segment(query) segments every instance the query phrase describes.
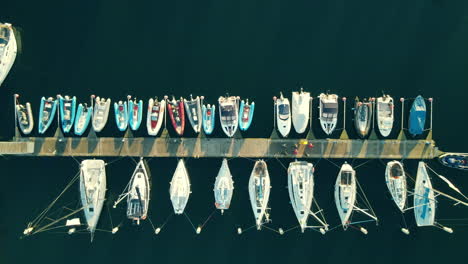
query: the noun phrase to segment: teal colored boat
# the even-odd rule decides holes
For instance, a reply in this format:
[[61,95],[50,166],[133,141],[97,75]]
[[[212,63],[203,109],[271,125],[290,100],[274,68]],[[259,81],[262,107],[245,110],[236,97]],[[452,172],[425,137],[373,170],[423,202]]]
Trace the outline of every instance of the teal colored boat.
[[40,106],[39,115],[38,126],[38,130],[40,134],[44,134],[50,126],[55,116],[57,105],[58,105],[57,100],[52,97],[47,98],[43,97],[42,97]]
[[204,133],[207,135],[211,135],[214,129],[215,125],[215,105],[211,105],[209,104],[205,106],[204,104],[202,107],[203,125]]
[[115,118],[117,126],[120,131],[124,131],[127,129],[129,121],[129,117],[128,113],[127,102],[125,101],[114,102],[114,108]]
[[134,100],[130,100],[128,104],[128,108],[129,118],[128,117],[130,128],[135,131],[139,129],[142,119],[143,101],[141,100],[137,101],[135,98]]
[[69,133],[74,123],[76,111],[76,98],[75,96],[71,97],[67,95],[63,97],[59,95],[58,98],[59,102],[60,116],[61,126],[64,133]]
[[249,104],[248,98],[246,101],[242,100],[240,105],[239,116],[238,121],[239,119],[239,127],[241,131],[246,131],[250,126],[252,122],[255,107],[255,103],[253,102]]
[[82,104],[80,103],[77,108],[75,122],[74,127],[74,131],[75,135],[81,136],[86,130],[90,122],[92,115],[93,111],[93,107],[91,106],[88,107],[86,103]]

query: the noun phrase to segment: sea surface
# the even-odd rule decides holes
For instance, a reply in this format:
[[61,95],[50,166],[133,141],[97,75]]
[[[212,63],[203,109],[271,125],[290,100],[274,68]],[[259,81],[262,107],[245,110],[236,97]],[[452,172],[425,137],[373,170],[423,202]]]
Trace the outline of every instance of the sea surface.
[[[254,100],[256,104],[253,124],[243,137],[269,137],[273,129],[272,97],[282,92],[287,96],[302,86],[314,96],[327,91],[348,98],[347,130],[350,137],[356,137],[351,121],[351,103],[355,96],[372,97],[387,93],[395,98],[397,115],[393,137],[397,136],[400,125],[400,97],[408,98],[407,111],[412,98],[421,95],[434,98],[433,134],[439,148],[444,151],[467,152],[468,42],[468,1],[421,0],[367,1],[328,0],[288,1],[205,1],[3,1],[0,10],[0,21],[13,23],[19,33],[21,48],[15,64],[1,88],[0,134],[5,141],[13,136],[13,93],[19,93],[21,102],[31,101],[36,119],[41,96],[76,95],[80,102],[88,102],[91,94],[119,100],[130,94],[145,101],[152,96],[175,96],[204,95],[206,103],[215,103],[218,97],[227,93]],[[357,168],[357,177],[379,219],[378,226],[373,223],[366,225],[369,232],[367,236],[356,230],[337,228],[324,236],[310,230],[303,234],[296,228],[282,236],[265,229],[259,232],[253,229],[237,236],[236,227],[247,228],[255,223],[248,198],[247,183],[254,161],[235,157],[228,161],[236,184],[232,207],[222,216],[216,211],[198,236],[184,216],[172,216],[157,237],[148,221],[134,227],[125,218],[124,204],[117,209],[104,209],[98,228],[109,231],[112,225],[122,224],[118,233],[98,232],[91,244],[89,234],[42,233],[31,237],[21,238],[24,229],[57,195],[78,171],[79,158],[0,157],[2,181],[0,195],[0,263],[349,263],[466,263],[466,246],[468,242],[468,209],[440,197],[437,209],[437,221],[454,229],[454,235],[435,228],[416,228],[412,211],[403,216],[411,232],[408,237],[399,230],[404,223],[385,186],[383,161],[349,160]],[[186,211],[195,226],[202,224],[214,210],[213,184],[222,159],[191,159],[186,160],[192,184],[192,193]],[[288,196],[286,168],[291,159],[267,159],[271,179],[271,228],[289,229],[297,224]],[[153,178],[150,217],[155,226],[161,226],[172,212],[168,191],[169,182],[177,163],[176,158],[156,158],[148,160]],[[316,166],[315,196],[331,226],[337,226],[339,221],[333,198],[334,183],[342,160],[311,159]],[[108,206],[127,184],[136,164],[131,158],[107,158]],[[468,176],[466,172],[445,168],[435,160],[428,162],[431,167],[451,180],[463,191],[468,192]],[[58,205],[77,208],[78,184],[70,188]],[[109,122],[100,136],[120,136],[111,114]],[[418,161],[404,161],[406,170],[414,178]],[[450,193],[450,189],[439,179],[433,178],[434,187]],[[312,124],[317,137],[324,138],[315,117]],[[214,136],[223,136],[218,123]],[[145,135],[143,126],[134,136]],[[48,136],[54,135],[55,125],[49,129]],[[340,137],[338,131],[331,136]]]

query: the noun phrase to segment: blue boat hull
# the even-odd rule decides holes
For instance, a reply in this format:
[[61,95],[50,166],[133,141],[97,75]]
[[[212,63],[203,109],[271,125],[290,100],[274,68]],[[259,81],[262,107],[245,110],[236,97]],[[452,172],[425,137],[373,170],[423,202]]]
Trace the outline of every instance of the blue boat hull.
[[55,116],[57,105],[57,100],[53,100],[52,105],[52,107],[50,111],[46,111],[48,112],[48,117],[46,121],[43,120],[44,116],[45,104],[47,100],[43,97],[41,100],[40,108],[39,113],[38,132],[41,134],[44,134],[50,126]]
[[[141,122],[142,118],[143,102],[144,101],[140,100],[139,101],[137,105],[132,101],[130,101],[128,105],[128,111],[129,119],[128,117],[130,128],[135,131],[139,129]],[[135,105],[136,106],[138,106],[138,111],[137,116],[135,121],[135,119],[133,113]]]
[[[81,104],[79,104],[77,109],[74,127],[74,131],[75,135],[81,136],[86,130],[88,126],[92,116],[93,108],[91,107],[87,107],[87,111],[85,111],[85,107]],[[79,123],[83,118],[82,124],[80,127]]]
[[[203,125],[204,133],[208,135],[211,135],[214,129],[215,123],[215,109],[216,109],[214,105],[209,108],[207,108],[204,104],[202,107]],[[207,114],[208,109],[212,110],[211,111],[211,115],[209,117]]]
[[[64,133],[69,133],[74,123],[76,111],[76,97],[72,97],[72,99],[70,100],[66,100],[62,97],[60,97],[59,100],[60,118],[61,122],[61,126]],[[65,105],[66,101],[70,101],[71,103],[71,107],[69,111],[70,111],[68,120],[67,118],[66,120]]]
[[[118,128],[120,131],[124,131],[127,129],[128,125],[128,117],[129,119],[128,113],[127,102],[123,102],[123,104],[120,104],[116,102],[114,104],[114,109],[116,124]],[[119,110],[119,107],[122,106],[122,111]]]
[[426,118],[426,105],[423,97],[419,96],[418,96],[414,101],[410,111],[409,122],[409,130],[410,134],[414,136],[421,135],[424,131],[425,124]]
[[247,121],[243,120],[243,117],[244,107],[247,105],[243,102],[245,101],[242,101],[240,106],[239,115],[239,119],[238,117],[239,123],[239,127],[241,131],[246,131],[250,126],[252,122],[253,118],[254,111],[255,107],[255,103],[253,101],[250,105],[250,109]]

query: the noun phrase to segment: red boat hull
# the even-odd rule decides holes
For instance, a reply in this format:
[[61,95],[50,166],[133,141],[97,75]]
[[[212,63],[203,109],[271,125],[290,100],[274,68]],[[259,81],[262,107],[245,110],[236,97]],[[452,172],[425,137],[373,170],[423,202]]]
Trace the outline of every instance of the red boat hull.
[[168,102],[167,107],[169,115],[171,119],[171,122],[177,134],[181,136],[183,135],[185,126],[185,116],[184,105],[182,101],[179,101],[175,104],[179,105],[177,109],[172,102]]

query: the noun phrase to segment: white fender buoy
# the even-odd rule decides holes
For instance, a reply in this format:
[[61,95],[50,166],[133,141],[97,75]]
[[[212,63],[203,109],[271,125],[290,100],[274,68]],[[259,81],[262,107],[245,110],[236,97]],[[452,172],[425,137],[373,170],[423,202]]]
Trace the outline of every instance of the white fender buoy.
[[199,234],[200,234],[202,229],[200,226],[198,228],[197,226],[196,233]]
[[160,233],[161,229],[161,227],[160,229],[159,227],[155,229],[155,233],[156,235]]
[[361,226],[360,230],[363,234],[367,235],[368,233],[367,229],[366,229],[362,227]]
[[319,230],[322,235],[324,235],[326,232],[327,231],[323,228],[320,228]]
[[406,228],[401,228],[401,230],[404,234],[409,235],[410,233],[410,231]]
[[33,229],[33,227],[29,227],[25,229],[23,233],[24,235],[28,235],[32,233]]
[[240,228],[237,228],[237,232],[239,235],[242,234],[242,228],[238,227]]
[[115,234],[117,231],[118,233],[119,227],[114,227],[112,230],[112,234]]
[[284,230],[281,228],[279,228],[278,231],[280,235],[283,235],[284,234]]
[[448,227],[443,227],[443,230],[449,233],[453,233],[453,229]]
[[77,228],[72,228],[68,230],[68,234],[70,235],[74,233],[75,233],[76,229]]

